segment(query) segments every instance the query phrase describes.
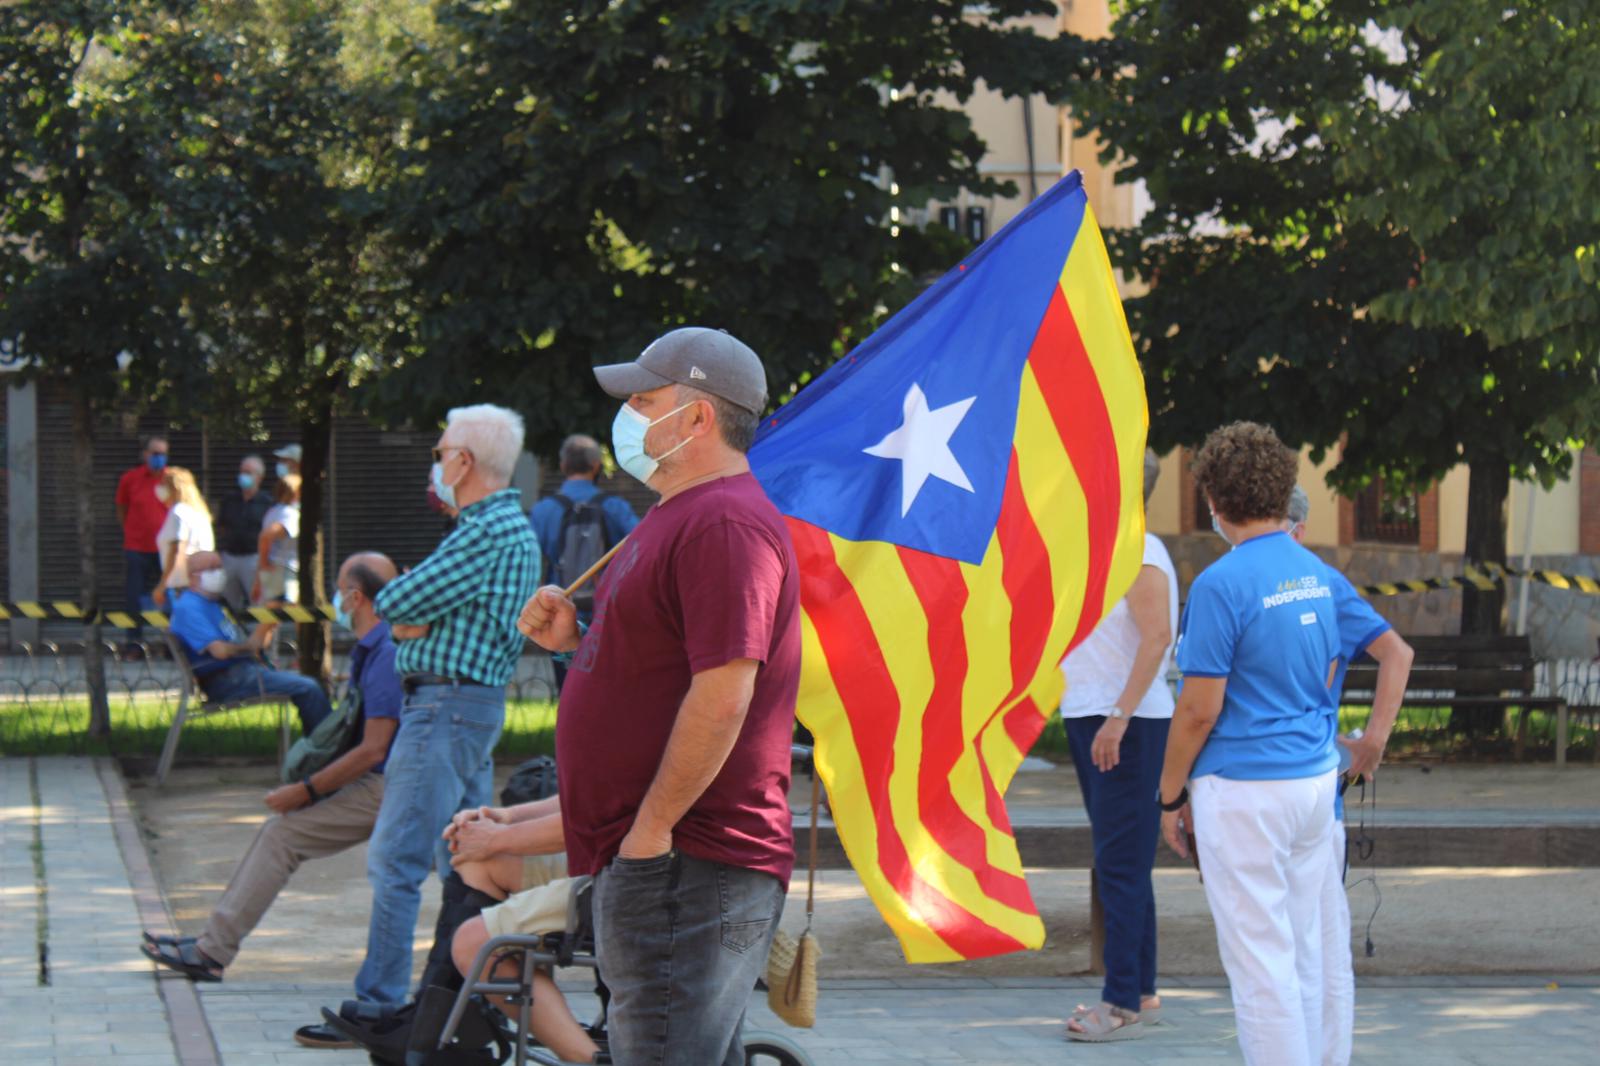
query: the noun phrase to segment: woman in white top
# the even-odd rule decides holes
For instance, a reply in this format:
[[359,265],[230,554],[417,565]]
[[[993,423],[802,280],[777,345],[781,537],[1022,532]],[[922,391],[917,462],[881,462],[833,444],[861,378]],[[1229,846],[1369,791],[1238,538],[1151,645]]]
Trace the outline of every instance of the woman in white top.
[[185,468],[169,466],[155,492],[158,498],[169,505],[167,516],[157,535],[157,545],[162,565],[162,577],[152,595],[157,608],[166,609],[189,586],[186,559],[191,553],[215,550],[211,514],[192,473]]
[[[1079,1006],[1067,1023],[1068,1039],[1099,1042],[1137,1038],[1161,1008],[1155,987],[1156,925],[1152,872],[1160,828],[1160,813],[1152,799],[1159,783],[1174,700],[1166,681],[1172,635],[1177,627],[1177,579],[1170,557],[1159,538],[1146,533],[1143,566],[1126,595],[1062,664],[1067,686],[1060,707],[1092,831],[1096,877],[1105,914],[1104,983],[1099,1006]],[[1144,494],[1148,504],[1160,469],[1154,452],[1145,453]]]
[[264,516],[258,546],[258,566],[252,601],[257,605],[280,602],[294,602],[298,600],[298,536],[300,520],[301,475],[290,473],[280,477],[274,492],[275,504]]

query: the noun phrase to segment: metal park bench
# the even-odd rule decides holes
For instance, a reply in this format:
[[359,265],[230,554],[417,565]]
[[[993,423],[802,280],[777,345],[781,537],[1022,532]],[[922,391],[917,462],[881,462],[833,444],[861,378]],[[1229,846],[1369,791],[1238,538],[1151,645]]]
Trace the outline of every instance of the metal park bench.
[[190,665],[188,654],[178,638],[166,629],[163,634],[174,663],[178,668],[181,689],[179,702],[163,745],[157,768],[156,780],[158,785],[163,785],[175,758],[181,732],[187,721],[256,706],[277,705],[279,709],[279,763],[283,760],[289,746],[289,702],[285,696],[268,694],[263,690],[257,695],[226,701],[209,701]]

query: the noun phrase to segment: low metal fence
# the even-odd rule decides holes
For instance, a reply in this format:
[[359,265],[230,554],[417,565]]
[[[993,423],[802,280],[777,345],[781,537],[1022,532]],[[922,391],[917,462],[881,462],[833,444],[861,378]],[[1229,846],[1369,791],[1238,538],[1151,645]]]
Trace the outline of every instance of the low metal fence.
[[[82,642],[42,641],[15,644],[10,654],[0,655],[0,755],[57,754],[110,754],[153,757],[158,754],[177,707],[181,691],[181,666],[173,662],[164,643],[141,643],[129,650],[107,641],[102,659],[111,725],[109,736],[89,736],[90,701]],[[512,754],[546,750],[553,722],[554,678],[550,658],[532,650],[523,656],[507,692],[508,710],[505,749]],[[179,758],[194,756],[273,756],[277,750],[277,711],[269,705],[208,717],[185,724]],[[287,639],[271,649],[271,663],[293,671],[298,649]],[[342,677],[347,667],[347,655],[335,655],[335,674]]]

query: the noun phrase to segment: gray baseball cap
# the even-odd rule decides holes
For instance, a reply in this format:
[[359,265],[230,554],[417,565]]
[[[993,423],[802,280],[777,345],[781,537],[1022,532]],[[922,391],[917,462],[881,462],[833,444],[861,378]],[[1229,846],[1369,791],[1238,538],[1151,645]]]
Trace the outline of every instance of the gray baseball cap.
[[758,415],[765,409],[767,397],[766,375],[760,359],[749,347],[724,330],[686,326],[667,333],[650,343],[634,362],[599,366],[593,369],[599,385],[611,396],[623,399],[672,384],[689,386],[716,396]]

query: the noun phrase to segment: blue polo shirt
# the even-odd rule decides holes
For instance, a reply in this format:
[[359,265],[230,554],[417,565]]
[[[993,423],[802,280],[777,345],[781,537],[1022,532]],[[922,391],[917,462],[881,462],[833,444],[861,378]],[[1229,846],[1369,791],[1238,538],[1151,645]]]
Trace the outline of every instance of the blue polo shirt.
[[[1381,616],[1342,573],[1330,567],[1329,572],[1332,583],[1341,644],[1339,660],[1330,689],[1337,708],[1342,692],[1348,665],[1377,639],[1393,627]],[[1343,795],[1335,793],[1335,815],[1342,821],[1344,809]],[[1341,758],[1341,752],[1335,748],[1336,759]]]
[[1221,713],[1191,772],[1194,777],[1212,774],[1239,780],[1279,780],[1314,776],[1334,770],[1338,761],[1332,744],[1337,722],[1337,700],[1328,687],[1329,674],[1342,652],[1331,570],[1316,556],[1279,532],[1251,538],[1217,561],[1194,580],[1180,625],[1176,662],[1184,677],[1226,678],[1227,684]]
[[[562,505],[551,495],[535,503],[528,513],[530,523],[539,542],[544,563],[541,583],[547,584],[555,581],[554,570],[559,562],[561,525],[566,512]],[[608,543],[614,545],[632,532],[639,520],[626,499],[610,494],[601,507]],[[595,482],[586,478],[568,478],[557,492],[576,503],[588,502],[601,492]],[[580,575],[564,576],[564,580],[570,581]]]
[[1344,575],[1330,567],[1329,571],[1340,635],[1340,656],[1331,690],[1337,702],[1342,692],[1346,672],[1349,664],[1377,639],[1393,627],[1379,614]]
[[[401,679],[395,664],[396,647],[391,637],[389,623],[380,621],[351,649],[349,665],[351,683],[360,688],[363,735],[366,719],[377,718],[399,719],[403,697]],[[375,768],[374,772],[383,772],[388,754]]]
[[195,675],[200,678],[216,674],[240,659],[217,659],[204,652],[204,648],[218,640],[234,643],[243,642],[239,629],[225,616],[222,602],[210,599],[195,590],[178,597],[170,615],[170,629],[183,646]]

